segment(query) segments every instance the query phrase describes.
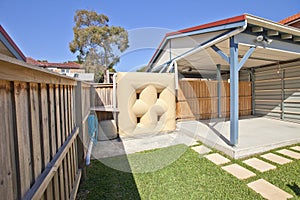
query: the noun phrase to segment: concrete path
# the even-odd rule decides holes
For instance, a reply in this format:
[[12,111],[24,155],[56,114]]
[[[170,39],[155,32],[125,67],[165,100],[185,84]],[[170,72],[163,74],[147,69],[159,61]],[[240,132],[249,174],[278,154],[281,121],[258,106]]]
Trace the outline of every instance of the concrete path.
[[188,135],[186,135],[180,132],[175,131],[171,133],[162,133],[154,135],[144,136],[136,136],[135,138],[129,137],[123,137],[118,139],[106,141],[98,141],[97,144],[93,148],[92,156],[95,158],[102,158],[111,157],[130,154],[139,152],[149,150],[167,147],[176,145],[180,144],[184,144],[188,146],[198,145],[197,140]]

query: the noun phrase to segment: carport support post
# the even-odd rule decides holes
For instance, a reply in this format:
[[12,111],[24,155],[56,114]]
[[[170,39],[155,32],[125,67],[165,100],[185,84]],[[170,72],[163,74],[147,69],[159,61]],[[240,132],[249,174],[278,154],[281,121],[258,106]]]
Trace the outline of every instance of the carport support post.
[[236,145],[238,141],[238,130],[239,100],[239,73],[238,64],[239,66],[238,59],[238,44],[235,40],[234,36],[230,38],[230,59],[229,57],[230,65],[230,142],[232,145]]
[[221,66],[220,64],[217,64],[217,79],[218,83],[217,87],[218,91],[217,89],[218,99],[218,117],[221,118],[221,68],[220,70]]

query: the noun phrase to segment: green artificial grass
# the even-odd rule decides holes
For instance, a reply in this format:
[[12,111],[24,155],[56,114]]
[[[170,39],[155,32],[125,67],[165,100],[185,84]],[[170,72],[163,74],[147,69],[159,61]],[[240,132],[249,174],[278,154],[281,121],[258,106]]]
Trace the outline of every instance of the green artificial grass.
[[[248,183],[262,178],[293,195],[295,199],[300,199],[300,160],[290,159],[294,162],[283,165],[272,163],[277,169],[262,173],[243,163],[244,159],[238,160],[234,160],[223,154],[232,161],[228,164],[236,163],[254,172],[257,176],[244,180],[240,180],[221,169],[221,166],[217,166],[188,147],[184,145],[177,145],[171,147],[147,151],[126,156],[122,156],[97,160],[93,160],[87,170],[87,175],[88,179],[81,184],[78,192],[77,199],[158,199],[162,200],[167,199],[232,199],[263,199],[260,195],[256,193],[251,189],[247,187]],[[265,160],[258,155],[251,157],[255,157]],[[270,151],[276,154],[277,149]],[[223,153],[214,150],[214,152]]]

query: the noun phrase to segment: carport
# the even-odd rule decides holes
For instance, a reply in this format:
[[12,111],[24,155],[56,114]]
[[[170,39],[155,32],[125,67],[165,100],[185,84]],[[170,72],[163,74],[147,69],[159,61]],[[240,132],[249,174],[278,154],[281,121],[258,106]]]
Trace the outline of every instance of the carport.
[[[247,14],[239,16],[189,28],[167,34],[152,58],[149,64],[148,72],[167,73],[174,72],[176,76],[176,88],[179,92],[179,83],[181,79],[216,81],[217,85],[217,117],[209,117],[227,120],[222,115],[222,110],[221,93],[224,81],[230,83],[230,120],[228,126],[230,130],[229,142],[231,146],[235,146],[239,144],[239,112],[239,81],[243,80],[251,82],[251,118],[259,116],[266,116],[283,121],[278,124],[290,121],[295,123],[300,123],[300,30],[292,27],[287,26],[268,20]],[[256,132],[267,130],[265,128],[261,130],[258,124]],[[252,121],[250,125],[256,127],[255,121]],[[298,124],[294,127],[300,127]]]

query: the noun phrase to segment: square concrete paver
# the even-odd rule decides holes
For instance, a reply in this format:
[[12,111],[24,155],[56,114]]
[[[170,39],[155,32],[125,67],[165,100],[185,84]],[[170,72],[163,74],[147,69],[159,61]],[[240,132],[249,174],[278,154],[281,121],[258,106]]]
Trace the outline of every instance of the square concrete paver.
[[214,154],[210,154],[203,157],[205,157],[211,161],[212,162],[216,164],[216,165],[220,165],[225,164],[230,162],[230,160],[221,155],[217,153],[212,153]]
[[295,150],[297,151],[300,151],[300,146],[295,146],[293,147],[289,148]]
[[248,159],[242,162],[252,167],[261,172],[265,172],[273,169],[275,169],[277,168],[273,165],[259,159],[255,158],[250,158],[252,159]]
[[191,146],[199,145],[200,144],[196,141],[193,141],[193,142],[188,145]]
[[201,155],[207,154],[208,153],[212,151],[211,149],[203,145],[198,146],[192,147],[192,149]]
[[277,151],[279,153],[295,159],[300,159],[300,153],[295,152],[290,150],[284,149]]
[[286,158],[272,153],[266,153],[268,154],[261,155],[261,157],[271,161],[278,164],[282,165],[292,162],[292,160]]
[[264,180],[264,179],[261,179],[257,180],[248,184],[247,185],[256,192],[263,196],[264,198],[272,200],[280,200],[292,198],[293,196],[279,188]]
[[256,174],[245,168],[237,164],[233,164],[226,166],[222,167],[222,169],[226,171],[239,179],[243,180],[244,179],[250,178],[251,177],[256,176]]

